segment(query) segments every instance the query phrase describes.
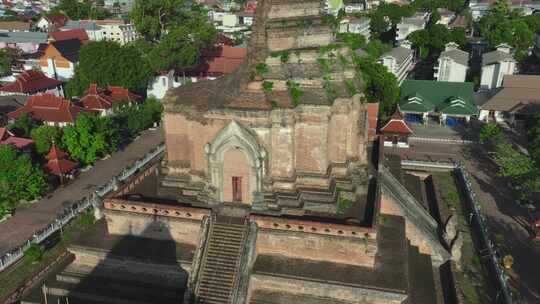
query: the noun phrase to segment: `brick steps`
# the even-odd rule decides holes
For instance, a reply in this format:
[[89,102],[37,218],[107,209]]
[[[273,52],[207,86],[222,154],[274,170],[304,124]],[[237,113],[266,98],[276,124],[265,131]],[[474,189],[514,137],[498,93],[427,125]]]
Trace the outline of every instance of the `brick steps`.
[[226,304],[231,303],[234,289],[236,284],[238,274],[239,262],[244,246],[247,230],[247,222],[243,220],[244,224],[239,224],[239,220],[231,221],[220,221],[218,217],[212,220],[208,243],[207,243],[201,269],[201,274],[196,291],[199,303],[216,304]]

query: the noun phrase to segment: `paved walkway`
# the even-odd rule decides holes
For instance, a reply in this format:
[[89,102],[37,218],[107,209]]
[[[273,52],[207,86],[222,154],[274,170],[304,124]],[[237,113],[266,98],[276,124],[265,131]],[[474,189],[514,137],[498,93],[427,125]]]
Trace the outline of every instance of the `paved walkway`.
[[471,176],[473,186],[482,207],[482,212],[486,217],[493,235],[497,235],[497,241],[503,241],[501,255],[510,254],[514,259],[514,264],[511,274],[510,284],[519,290],[523,303],[540,303],[540,243],[535,243],[531,240],[528,225],[526,210],[518,205],[516,201],[517,197],[501,178],[496,177],[497,168],[495,164],[488,158],[484,150],[478,145],[467,145],[427,143],[412,143],[410,149],[390,149],[386,153],[399,154],[403,159],[437,161],[462,160]]
[[540,303],[540,244],[531,240],[526,210],[517,203],[517,195],[505,184],[504,180],[496,176],[497,169],[495,164],[479,149],[473,149],[466,161],[467,168],[472,178],[473,188],[477,194],[482,208],[482,213],[486,216],[489,225],[498,242],[502,242],[501,255],[509,254],[515,259],[511,274],[510,284],[519,291],[524,303]]
[[98,161],[91,170],[82,173],[71,183],[63,187],[59,188],[53,193],[28,208],[17,210],[16,214],[6,221],[0,223],[0,255],[20,245],[33,235],[34,232],[44,229],[47,225],[51,223],[64,208],[79,200],[95,191],[97,187],[102,185],[109,181],[112,177],[120,173],[124,167],[143,157],[147,153],[165,140],[161,128],[159,129],[146,131],[135,141],[130,144],[122,151],[118,151],[105,160]]

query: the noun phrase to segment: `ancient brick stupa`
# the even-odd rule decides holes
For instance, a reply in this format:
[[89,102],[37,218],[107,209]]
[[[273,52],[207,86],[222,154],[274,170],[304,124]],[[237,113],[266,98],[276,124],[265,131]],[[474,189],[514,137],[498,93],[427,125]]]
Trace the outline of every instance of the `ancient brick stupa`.
[[233,74],[215,80],[190,84],[168,92],[165,99],[165,128],[167,152],[161,163],[151,166],[105,201],[101,210],[105,216],[70,249],[76,259],[55,278],[47,282],[43,292],[51,297],[69,297],[71,302],[90,300],[102,303],[270,303],[275,304],[316,303],[442,303],[443,290],[439,281],[439,266],[448,259],[448,253],[439,243],[433,223],[397,179],[370,161],[377,158],[367,140],[368,122],[359,82],[350,61],[349,50],[336,42],[331,24],[325,23],[323,0],[259,0],[248,58]]

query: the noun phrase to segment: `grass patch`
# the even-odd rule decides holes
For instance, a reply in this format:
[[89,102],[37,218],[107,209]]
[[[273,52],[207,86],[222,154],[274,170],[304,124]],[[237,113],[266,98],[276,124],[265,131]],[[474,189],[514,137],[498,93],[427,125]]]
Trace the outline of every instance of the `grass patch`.
[[434,172],[432,174],[437,184],[435,185],[440,193],[444,204],[450,209],[455,211],[455,213],[458,217],[458,229],[462,235],[463,239],[463,245],[461,251],[461,264],[462,270],[454,274],[459,293],[463,296],[465,303],[472,304],[486,304],[491,303],[487,286],[486,277],[486,273],[474,244],[474,242],[468,222],[468,213],[467,209],[456,184],[456,180],[452,172]]
[[344,192],[339,192],[338,197],[338,199],[336,209],[336,214],[339,215],[343,215],[350,209],[353,204],[353,200],[348,197],[344,197],[346,196],[342,193]]
[[0,273],[0,299],[4,298],[18,288],[30,277],[43,269],[50,264],[64,251],[74,238],[87,229],[94,223],[93,211],[87,211],[75,219],[63,229],[63,234],[52,244],[46,244],[42,246],[33,245],[34,248],[27,254],[12,268]]

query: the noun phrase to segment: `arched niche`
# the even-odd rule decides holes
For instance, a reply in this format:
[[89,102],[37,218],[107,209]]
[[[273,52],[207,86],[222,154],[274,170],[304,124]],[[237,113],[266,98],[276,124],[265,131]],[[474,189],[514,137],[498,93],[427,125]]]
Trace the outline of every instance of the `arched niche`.
[[[237,181],[239,176],[241,180],[242,203],[252,204],[254,194],[260,192],[262,187],[262,180],[266,170],[266,154],[264,150],[257,142],[256,135],[233,119],[229,124],[219,131],[213,141],[205,146],[205,150],[207,158],[210,183],[215,190],[215,199],[219,201],[237,201],[232,193],[234,186],[233,176]],[[223,165],[226,160],[227,164]]]

